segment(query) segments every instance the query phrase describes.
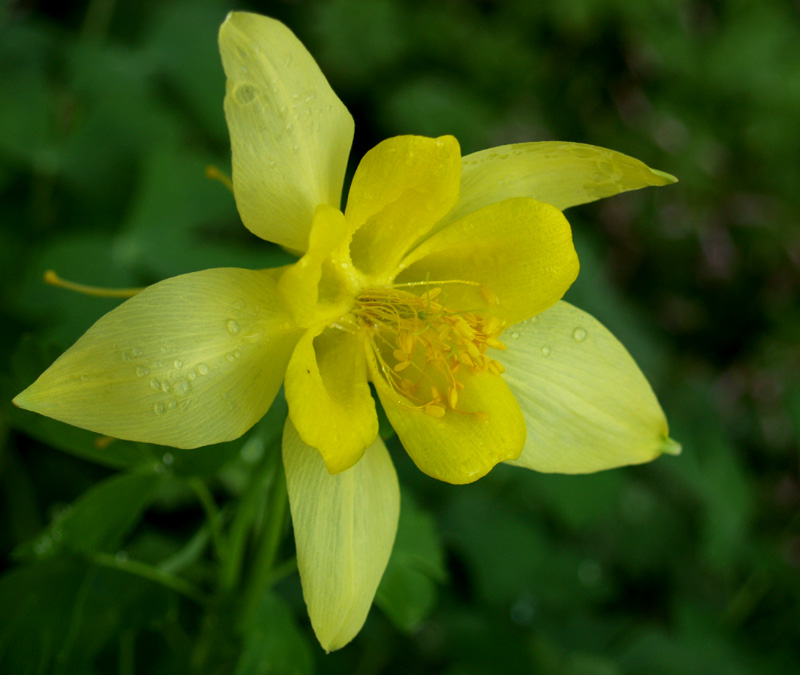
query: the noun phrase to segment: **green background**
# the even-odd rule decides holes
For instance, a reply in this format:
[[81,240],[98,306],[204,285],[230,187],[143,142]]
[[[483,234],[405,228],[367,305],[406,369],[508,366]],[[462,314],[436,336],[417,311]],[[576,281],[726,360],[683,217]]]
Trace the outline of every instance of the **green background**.
[[[555,673],[568,675],[788,673],[800,668],[800,487],[797,479],[800,419],[800,5],[778,0],[507,0],[316,0],[254,3],[94,0],[89,3],[17,1],[0,8],[0,353],[0,505],[0,673],[444,673],[448,674]],[[455,488],[418,473],[395,440],[388,441],[403,487],[403,513],[395,552],[367,624],[351,646],[326,657],[313,639],[302,601],[275,453],[282,403],[242,441],[187,453],[120,441],[99,448],[93,435],[12,408],[10,400],[116,301],[93,299],[43,285],[42,274],[48,267],[75,281],[110,286],[141,286],[184,272],[229,265],[254,268],[282,264],[287,254],[253,238],[241,225],[230,193],[203,175],[208,163],[230,171],[229,147],[222,107],[224,80],[216,45],[216,31],[229,9],[250,9],[282,19],[302,39],[356,119],[353,163],[379,140],[399,133],[455,134],[467,152],[505,143],[555,139],[607,146],[680,177],[676,186],[633,193],[568,211],[583,270],[566,298],[599,318],[625,343],[653,384],[684,453],[648,465],[580,477],[542,475],[502,466],[474,485]]]

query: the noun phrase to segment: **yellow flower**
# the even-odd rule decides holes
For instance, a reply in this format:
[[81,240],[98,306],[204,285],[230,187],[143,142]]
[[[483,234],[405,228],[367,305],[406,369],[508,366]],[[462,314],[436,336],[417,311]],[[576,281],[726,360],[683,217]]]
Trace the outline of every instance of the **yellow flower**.
[[504,146],[462,157],[455,138],[396,137],[379,144],[362,159],[353,179],[344,213],[340,209],[342,187],[354,122],[308,53],[288,29],[273,19],[233,12],[220,29],[220,47],[227,79],[225,110],[232,140],[234,196],[243,222],[254,234],[302,254],[294,265],[270,270],[214,269],[172,278],[149,287],[102,318],[14,402],[19,406],[109,436],[187,448],[238,438],[266,413],[283,381],[290,412],[283,436],[283,454],[304,594],[314,630],[324,649],[334,650],[349,642],[362,627],[393,545],[399,510],[399,492],[394,467],[380,438],[371,382],[406,451],[423,472],[452,484],[474,481],[502,461],[541,471],[579,473],[646,461],[677,447],[667,436],[666,419],[650,387],[624,348],[595,319],[559,299],[577,276],[579,266],[563,208],[630,190],[675,180],[619,153],[586,145],[546,142]]

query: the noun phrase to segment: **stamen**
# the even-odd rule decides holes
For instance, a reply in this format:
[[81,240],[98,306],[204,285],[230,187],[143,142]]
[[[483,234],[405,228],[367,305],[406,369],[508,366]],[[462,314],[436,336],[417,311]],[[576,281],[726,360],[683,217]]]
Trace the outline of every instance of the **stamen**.
[[47,270],[44,274],[43,281],[48,284],[57,287],[62,288],[93,297],[108,298],[128,298],[132,297],[140,292],[143,288],[104,288],[67,281],[58,276],[54,270]]
[[[408,403],[403,406],[419,410],[433,417],[443,417],[447,411],[475,415],[480,421],[489,417],[483,412],[468,413],[458,408],[460,399],[459,393],[466,386],[457,376],[465,366],[473,374],[484,373],[499,374],[505,371],[498,362],[486,356],[487,348],[506,348],[498,338],[504,327],[503,321],[493,315],[485,319],[477,313],[450,310],[438,301],[443,290],[427,281],[404,284],[397,286],[425,286],[426,290],[419,295],[395,287],[372,289],[363,292],[357,297],[353,315],[366,329],[374,353],[388,386]],[[472,282],[448,281],[477,286]]]
[[219,181],[233,193],[233,185],[231,179],[223,173],[214,165],[208,165],[205,169],[205,175],[207,179]]

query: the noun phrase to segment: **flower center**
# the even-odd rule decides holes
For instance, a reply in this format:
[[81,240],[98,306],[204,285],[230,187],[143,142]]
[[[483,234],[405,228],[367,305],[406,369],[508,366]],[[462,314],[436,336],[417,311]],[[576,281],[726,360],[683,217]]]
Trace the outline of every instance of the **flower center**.
[[[447,308],[438,301],[442,289],[426,283],[427,290],[420,295],[396,288],[378,288],[362,291],[357,297],[353,314],[366,331],[376,358],[388,385],[407,402],[409,408],[419,409],[434,417],[443,417],[448,410],[464,413],[459,407],[459,392],[464,389],[463,374],[487,372],[498,375],[504,372],[502,364],[486,355],[488,347],[504,350],[505,346],[498,338],[504,327],[504,322],[495,316],[485,318],[473,312],[455,311]],[[484,421],[489,417],[483,412],[468,413]]]

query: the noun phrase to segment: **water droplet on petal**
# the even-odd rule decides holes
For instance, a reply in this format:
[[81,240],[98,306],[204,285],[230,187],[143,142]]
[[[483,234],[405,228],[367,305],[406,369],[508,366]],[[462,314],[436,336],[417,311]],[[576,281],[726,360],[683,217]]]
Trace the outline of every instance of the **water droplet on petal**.
[[136,373],[138,377],[143,377],[145,376],[149,373],[149,369],[145,367],[140,366],[136,368]]
[[83,382],[87,382],[89,381],[89,377],[86,375],[82,375],[81,374],[80,379]]
[[160,390],[161,386],[159,381],[156,379],[152,379],[150,382],[151,387],[155,390]]
[[227,321],[227,330],[232,334],[236,334],[240,332],[240,327],[237,321],[232,319]]
[[585,340],[587,336],[587,331],[581,327],[577,327],[573,332],[573,339],[577,342],[581,342]]
[[206,364],[202,363],[197,365],[197,372],[201,375],[205,375],[209,373],[209,368]]
[[169,466],[173,463],[174,459],[173,455],[170,453],[165,453],[162,457],[162,462],[165,466]]
[[541,349],[542,354],[546,357],[550,355],[551,354],[551,350],[549,347],[545,346]]
[[143,353],[142,349],[138,348],[133,348],[131,351],[132,356],[135,358],[141,357]]
[[181,369],[183,366],[183,362],[179,360],[175,360],[173,363],[174,368],[177,369]]
[[115,555],[115,559],[118,563],[122,563],[126,562],[129,558],[128,553],[123,550],[119,550]]
[[515,331],[511,335],[512,339],[519,339],[520,335],[520,333]]
[[164,407],[162,403],[159,402],[154,404],[153,409],[156,415],[162,415],[164,412]]

